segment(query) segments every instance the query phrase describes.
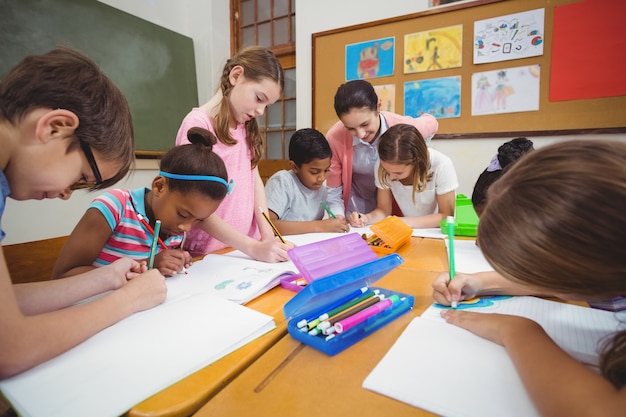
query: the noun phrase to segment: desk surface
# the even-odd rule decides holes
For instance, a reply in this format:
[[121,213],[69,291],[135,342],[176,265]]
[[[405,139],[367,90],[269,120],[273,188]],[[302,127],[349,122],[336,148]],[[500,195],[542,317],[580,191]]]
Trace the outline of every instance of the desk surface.
[[[279,362],[290,355],[294,349],[298,349],[297,354],[299,358],[312,356],[312,372],[316,371],[315,361],[318,355],[324,355],[308,347],[303,349],[300,344],[288,336],[282,309],[284,305],[295,293],[278,287],[245,305],[260,312],[273,316],[277,325],[276,329],[138,404],[128,412],[127,417],[175,417],[191,415],[210,399],[220,392],[228,385],[238,386],[243,379],[239,375],[248,369],[257,369],[257,362],[263,363],[269,358]],[[413,312],[403,316],[368,338],[374,340],[382,338],[384,343],[372,342],[380,356],[369,357],[369,351],[365,353],[372,368],[391,346],[416,312],[420,313],[432,303],[431,289],[430,285],[439,272],[448,270],[445,243],[439,239],[428,239],[413,237],[409,245],[400,248],[398,252],[405,260],[403,264],[387,276],[381,279],[376,285],[414,295],[416,299]],[[234,396],[229,400],[237,403],[248,403],[249,392],[243,397]],[[206,406],[214,410],[221,410],[212,407],[224,398],[220,396]],[[348,351],[357,356],[364,348],[356,349],[354,345]],[[346,379],[339,387],[343,386],[346,381],[359,378],[338,374]],[[263,396],[269,403],[274,403],[278,397]],[[252,414],[257,414],[255,402],[250,401]],[[416,409],[400,403],[399,407],[406,407],[414,413]],[[237,412],[224,414],[220,411],[218,415],[241,415]],[[360,396],[360,384],[369,371],[358,382]],[[202,408],[201,415],[209,415]],[[291,381],[300,381],[297,376]],[[229,385],[234,380],[238,383]],[[378,335],[383,331],[385,336]],[[315,377],[315,381],[323,381]],[[369,342],[363,346],[370,346]],[[342,357],[345,352],[337,356]]]
[[391,347],[412,319],[420,314],[432,304],[431,284],[438,273],[398,268],[377,282],[376,286],[416,295],[414,309],[337,355],[330,357],[287,336],[283,338],[196,413],[196,417],[219,416],[316,416],[320,415],[337,416],[357,416],[362,417],[388,415],[397,416],[432,416],[432,414],[362,388],[362,382]]

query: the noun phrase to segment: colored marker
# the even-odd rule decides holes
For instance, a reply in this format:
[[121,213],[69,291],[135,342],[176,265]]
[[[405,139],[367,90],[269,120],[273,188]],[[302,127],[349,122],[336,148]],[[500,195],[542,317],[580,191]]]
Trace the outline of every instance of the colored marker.
[[339,314],[328,319],[328,323],[333,326],[338,322],[357,313],[366,309],[384,300],[386,295],[382,294],[371,298],[361,303],[356,305],[345,311]]
[[[454,221],[454,217],[448,215],[447,220],[447,231],[449,243],[448,245],[449,253],[449,274],[450,282],[454,278],[455,274],[455,266],[454,245],[455,225]],[[451,307],[455,309],[457,308],[457,304],[456,300],[451,302]]]
[[276,236],[280,239],[282,243],[286,243],[286,242],[278,230],[269,217],[263,210],[260,206],[259,209],[262,214],[265,218],[271,227],[275,235]]
[[[361,295],[369,289],[367,287],[363,287],[355,291],[340,299],[328,306],[329,309],[332,309],[343,304],[348,301]],[[314,320],[319,319],[319,313],[313,317],[309,319],[304,319],[299,321],[296,325],[297,328],[302,328],[306,326],[308,322]]]
[[355,305],[360,303],[365,300],[376,295],[381,291],[377,290],[373,291],[368,289],[364,294],[333,309],[319,316],[319,319],[323,321],[342,312]]
[[370,307],[340,321],[335,323],[334,328],[337,333],[342,333],[363,322],[373,316],[380,313],[394,304],[394,303],[399,302],[399,297],[395,294],[390,297],[373,305]]
[[336,219],[336,217],[335,215],[326,204],[324,201],[321,201],[321,204],[325,210],[331,218]]
[[154,265],[154,259],[157,251],[158,237],[161,225],[161,221],[160,220],[156,220],[153,238],[150,251],[148,265],[148,269],[152,269]]

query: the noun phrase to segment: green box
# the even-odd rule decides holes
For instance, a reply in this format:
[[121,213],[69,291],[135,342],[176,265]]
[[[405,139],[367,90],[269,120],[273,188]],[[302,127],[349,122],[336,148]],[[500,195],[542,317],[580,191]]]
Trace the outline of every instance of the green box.
[[[472,201],[463,194],[456,195],[455,224],[455,236],[464,236],[475,237],[477,233],[479,218],[473,206]],[[447,219],[445,218],[440,222],[441,232],[447,235]]]

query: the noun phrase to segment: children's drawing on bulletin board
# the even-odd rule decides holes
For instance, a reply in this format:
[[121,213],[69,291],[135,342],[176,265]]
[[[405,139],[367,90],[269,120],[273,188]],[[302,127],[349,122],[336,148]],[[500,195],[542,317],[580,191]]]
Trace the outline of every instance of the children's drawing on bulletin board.
[[389,84],[385,85],[381,85],[373,86],[376,93],[380,101],[381,105],[380,109],[384,111],[395,112],[395,84]]
[[346,59],[346,81],[361,79],[366,79],[380,77],[389,76],[394,74],[394,61],[395,37],[390,37],[347,45],[345,49]]
[[472,115],[481,115],[530,111],[539,111],[540,65],[532,65],[472,74]]
[[413,81],[404,83],[404,114],[413,117],[417,117],[425,113],[430,114],[437,118],[453,118],[460,117],[461,111],[460,107],[461,99],[461,76],[453,76],[441,78]]
[[404,43],[405,47],[404,54],[404,73],[406,74],[458,67],[462,66],[462,33],[463,25],[442,28],[409,34],[405,35]]
[[544,20],[545,8],[503,16],[474,22],[474,48],[473,63],[477,64],[502,61],[543,55],[544,33]]

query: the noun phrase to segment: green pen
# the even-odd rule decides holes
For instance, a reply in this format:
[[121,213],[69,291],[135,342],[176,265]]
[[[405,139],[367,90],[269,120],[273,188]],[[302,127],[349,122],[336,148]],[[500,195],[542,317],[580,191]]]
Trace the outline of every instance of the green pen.
[[[447,227],[449,256],[449,274],[450,282],[454,278],[455,274],[455,268],[454,245],[454,240],[455,230],[454,217],[448,215],[447,220]],[[457,307],[457,301],[452,301],[451,305],[452,309]]]
[[154,230],[154,232],[152,244],[150,250],[148,264],[148,269],[152,269],[154,265],[154,261],[157,250],[157,246],[160,229],[161,225],[161,221],[160,220],[156,220]]
[[324,201],[321,201],[321,204],[331,218],[336,219],[336,217],[335,215],[326,204]]

